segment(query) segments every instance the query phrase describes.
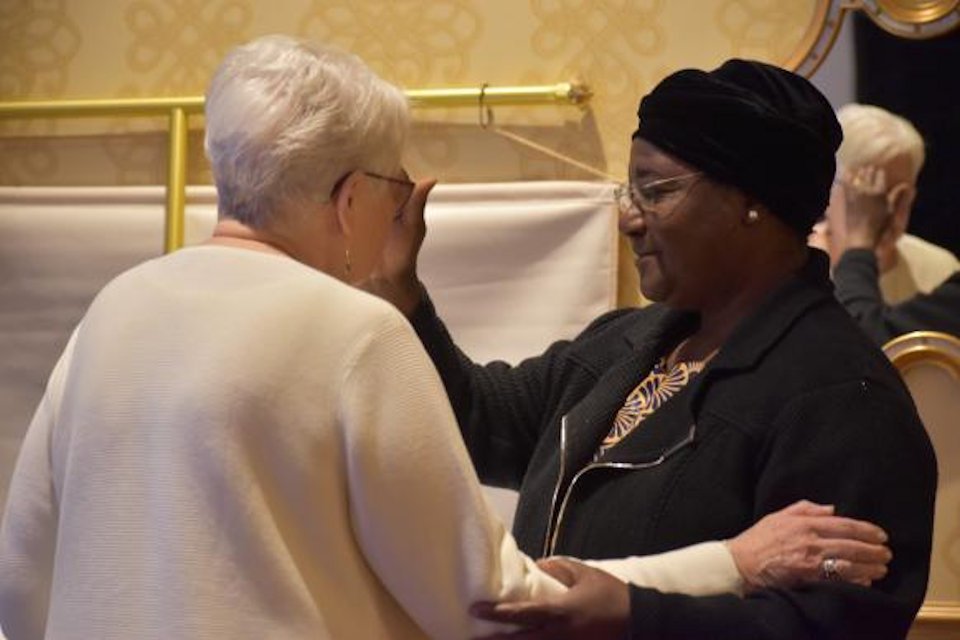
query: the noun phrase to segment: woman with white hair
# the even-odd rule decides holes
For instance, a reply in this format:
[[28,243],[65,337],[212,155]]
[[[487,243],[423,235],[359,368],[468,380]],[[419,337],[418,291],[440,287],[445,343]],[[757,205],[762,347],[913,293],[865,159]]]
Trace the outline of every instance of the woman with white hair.
[[[218,68],[207,95],[206,145],[219,195],[219,219],[209,241],[142,264],[118,277],[100,291],[56,365],[22,447],[0,533],[0,622],[11,640],[42,638],[150,639],[155,638],[465,638],[491,629],[468,614],[473,601],[564,597],[564,588],[521,554],[485,502],[437,374],[407,321],[391,305],[350,285],[371,277],[398,218],[421,210],[433,182],[412,183],[400,166],[409,115],[403,95],[351,55],[273,35],[235,49]],[[829,543],[865,583],[881,574],[890,553],[879,543],[883,533],[871,525],[825,515],[829,509],[800,504],[725,544],[717,542],[662,557],[609,563],[643,584],[734,590],[762,579],[788,583],[818,578],[807,558]],[[733,552],[756,562],[763,575],[740,576]]]
[[[924,141],[917,129],[907,119],[875,105],[849,103],[836,111],[843,133],[843,140],[836,153],[838,173],[824,220],[817,224],[810,243],[829,252],[840,299],[850,309],[846,299],[859,296],[859,290],[847,291],[847,273],[861,270],[860,263],[872,264],[878,274],[872,278],[882,295],[882,302],[891,305],[902,303],[918,294],[928,294],[960,268],[960,263],[950,251],[906,232],[917,193],[917,180],[925,161]],[[880,169],[885,177],[884,195],[888,203],[888,214],[879,233],[865,241],[850,226],[857,223],[849,218],[858,212],[848,213],[849,205],[843,189],[850,175],[868,168]]]

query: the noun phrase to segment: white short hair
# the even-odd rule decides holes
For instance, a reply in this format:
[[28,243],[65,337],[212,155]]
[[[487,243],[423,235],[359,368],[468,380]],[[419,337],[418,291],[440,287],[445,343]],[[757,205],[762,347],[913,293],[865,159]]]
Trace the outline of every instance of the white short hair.
[[281,215],[288,207],[327,201],[337,180],[355,169],[382,172],[395,171],[400,165],[402,151],[409,127],[408,103],[402,91],[378,77],[358,57],[338,49],[277,35],[258,38],[231,51],[216,70],[206,95],[206,123],[205,150],[210,161],[218,193],[220,213],[254,227],[263,227],[274,216]]
[[923,139],[915,127],[907,119],[875,106],[852,103],[843,106],[836,112],[843,131],[843,141],[837,153],[838,162],[848,168],[854,169],[865,165],[886,163],[901,155],[909,159],[914,183],[925,161],[925,152]]

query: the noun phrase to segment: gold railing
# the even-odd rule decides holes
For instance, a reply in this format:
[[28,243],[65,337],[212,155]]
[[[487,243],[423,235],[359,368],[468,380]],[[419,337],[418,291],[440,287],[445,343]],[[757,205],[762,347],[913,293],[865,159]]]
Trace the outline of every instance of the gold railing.
[[[43,119],[56,118],[168,116],[168,171],[166,187],[166,206],[164,250],[169,252],[183,246],[186,195],[188,116],[202,113],[204,104],[203,96],[133,99],[107,99],[0,102],[0,119]],[[491,86],[408,90],[406,93],[413,108],[473,106],[542,105],[551,104],[584,105],[592,95],[586,86],[570,83],[559,83],[551,85],[513,86]]]

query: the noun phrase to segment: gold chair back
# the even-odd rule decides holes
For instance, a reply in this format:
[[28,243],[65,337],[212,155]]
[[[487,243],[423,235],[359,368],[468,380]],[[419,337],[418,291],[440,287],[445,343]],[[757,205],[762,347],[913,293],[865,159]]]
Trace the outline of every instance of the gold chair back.
[[[944,332],[920,331],[903,335],[888,342],[883,349],[903,378],[913,398],[937,454],[939,475],[930,578],[926,601],[910,636],[912,640],[930,640],[960,637],[960,339]],[[905,479],[909,480],[909,469],[904,469]]]

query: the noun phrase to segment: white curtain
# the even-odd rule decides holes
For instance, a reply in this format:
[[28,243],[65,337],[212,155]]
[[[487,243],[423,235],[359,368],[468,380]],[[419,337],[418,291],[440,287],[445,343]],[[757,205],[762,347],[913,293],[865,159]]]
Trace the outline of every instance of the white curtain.
[[[616,224],[610,184],[582,182],[543,182],[438,186],[431,195],[427,209],[428,234],[420,260],[421,275],[457,342],[477,360],[503,359],[513,361],[538,353],[553,340],[573,336],[595,316],[614,306],[616,290]],[[0,188],[0,424],[0,508],[5,501],[8,481],[21,440],[44,387],[46,378],[72,330],[96,292],[117,273],[162,252],[164,194],[160,187],[130,188]],[[215,193],[211,187],[189,189],[186,227],[187,245],[207,237],[215,219]],[[500,514],[509,520],[513,502],[507,494],[492,494]]]

